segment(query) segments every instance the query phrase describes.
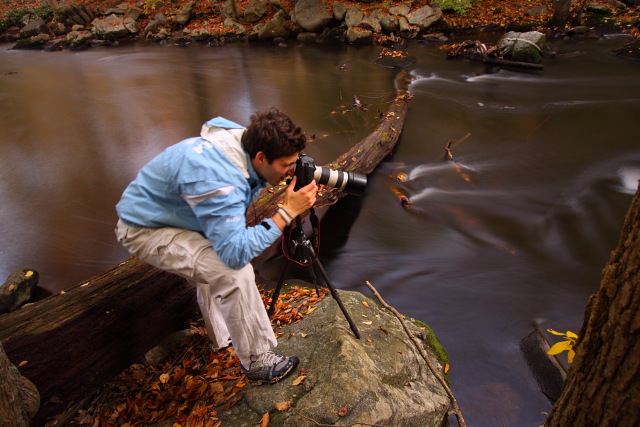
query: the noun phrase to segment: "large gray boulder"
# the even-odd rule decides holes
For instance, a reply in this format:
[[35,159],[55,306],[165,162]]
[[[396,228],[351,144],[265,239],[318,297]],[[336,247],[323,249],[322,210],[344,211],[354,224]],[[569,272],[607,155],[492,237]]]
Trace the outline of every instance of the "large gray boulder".
[[[355,337],[336,301],[329,296],[315,305],[315,312],[305,315],[302,321],[287,326],[276,332],[283,332],[276,353],[299,356],[300,363],[296,370],[280,382],[272,385],[245,386],[243,400],[229,411],[219,414],[222,425],[255,426],[266,412],[270,413],[270,425],[285,427],[302,427],[319,425],[353,425],[358,424],[412,427],[417,426],[441,426],[446,419],[450,402],[444,389],[431,372],[395,316],[370,299],[357,292],[339,291],[340,299],[362,335],[360,340]],[[432,364],[442,373],[446,353],[428,327],[422,328],[407,319],[408,326],[424,347]],[[279,411],[275,405],[290,402],[291,409]],[[439,357],[433,347],[439,348]]]
[[546,42],[546,36],[542,33],[537,31],[533,31],[522,33],[511,31],[502,37],[498,42],[497,46],[501,51],[505,59],[522,62],[540,63],[547,49]]
[[432,26],[436,23],[442,18],[443,14],[441,9],[437,7],[431,7],[426,5],[410,13],[406,16],[409,24],[414,25],[420,28],[420,30],[425,30]]
[[127,25],[125,25],[125,20],[124,16],[114,14],[110,14],[103,18],[96,18],[92,23],[92,27],[91,32],[97,37],[105,40],[114,41],[128,36],[131,33],[127,27],[131,27],[131,21],[129,20]]
[[327,11],[321,0],[298,0],[294,8],[292,20],[303,29],[308,32],[320,32],[331,23],[334,18]]

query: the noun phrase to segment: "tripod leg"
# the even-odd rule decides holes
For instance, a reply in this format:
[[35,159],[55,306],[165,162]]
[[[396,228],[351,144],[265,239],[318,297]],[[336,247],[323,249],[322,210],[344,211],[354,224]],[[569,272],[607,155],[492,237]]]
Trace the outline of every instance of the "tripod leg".
[[288,259],[281,273],[279,280],[275,289],[271,297],[271,304],[267,312],[268,316],[270,317],[274,314],[275,306],[281,290],[281,288],[285,280],[291,261]]
[[343,304],[336,290],[323,267],[319,260],[320,259],[316,259],[315,264],[318,268],[328,287],[330,291],[332,296],[336,301],[346,319],[350,326],[356,338],[360,339],[361,337],[359,331],[350,316]]

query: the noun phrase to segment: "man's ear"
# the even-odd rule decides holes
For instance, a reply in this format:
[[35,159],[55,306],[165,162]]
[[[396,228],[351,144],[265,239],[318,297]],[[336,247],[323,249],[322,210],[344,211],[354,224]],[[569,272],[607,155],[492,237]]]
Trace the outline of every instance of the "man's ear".
[[263,165],[268,163],[267,160],[265,153],[262,151],[258,151],[255,156],[255,158],[256,162],[260,165]]

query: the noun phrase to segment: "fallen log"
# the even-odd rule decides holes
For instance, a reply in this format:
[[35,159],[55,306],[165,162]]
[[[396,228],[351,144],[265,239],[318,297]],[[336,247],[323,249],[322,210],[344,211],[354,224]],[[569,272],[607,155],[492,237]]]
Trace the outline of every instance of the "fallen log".
[[41,407],[31,425],[43,425],[50,416],[64,412],[71,403],[80,401],[93,393],[105,382],[139,359],[171,331],[187,326],[187,321],[198,313],[194,288],[178,276],[161,271],[135,258],[131,258],[78,286],[12,312],[0,316],[0,339],[7,355],[13,364],[18,367],[22,375],[34,383],[41,395]]
[[[335,160],[322,166],[347,172],[352,172],[366,175],[372,172],[394,149],[401,133],[408,110],[409,104],[412,97],[406,90],[409,80],[408,72],[399,73],[396,83],[398,95],[390,102],[388,111],[381,116],[378,126],[368,135]],[[284,196],[285,186],[281,186],[277,191],[273,192],[265,189],[254,202],[248,211],[247,222],[250,226],[258,224],[262,219],[274,216]],[[320,191],[314,208],[319,208],[334,204],[338,200],[348,194],[333,188],[326,188]]]
[[[184,280],[176,276],[159,270],[139,260],[132,258],[77,286],[12,313],[0,315],[0,339],[11,362],[19,367],[20,373],[35,384],[41,395],[42,405],[32,425],[43,425],[49,417],[63,413],[96,391],[103,384],[140,358],[170,333],[184,326],[186,322],[197,314],[194,289]],[[393,151],[403,127],[411,97],[407,92],[408,74],[403,72],[396,80],[397,97],[389,103],[389,110],[380,117],[379,125],[370,134],[333,162],[325,166],[345,171],[367,174],[371,173],[379,163]],[[281,190],[274,193],[264,191],[249,210],[248,225],[257,224],[262,218],[274,215],[283,194]],[[318,197],[316,208],[331,205],[346,194],[331,188]]]

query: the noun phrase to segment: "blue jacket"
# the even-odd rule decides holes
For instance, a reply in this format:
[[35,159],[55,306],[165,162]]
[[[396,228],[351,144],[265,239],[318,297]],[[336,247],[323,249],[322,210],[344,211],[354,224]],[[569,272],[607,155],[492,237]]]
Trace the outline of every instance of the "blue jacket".
[[248,154],[243,150],[240,140],[245,129],[241,126],[218,116],[203,125],[200,137],[186,139],[166,149],[141,169],[134,181],[129,184],[116,208],[118,215],[126,224],[147,227],[177,227],[200,232],[210,240],[215,251],[228,266],[235,269],[243,267],[273,243],[282,234],[272,219],[267,219],[255,227],[246,227],[246,213],[251,203],[267,184],[253,169]]

